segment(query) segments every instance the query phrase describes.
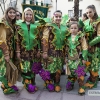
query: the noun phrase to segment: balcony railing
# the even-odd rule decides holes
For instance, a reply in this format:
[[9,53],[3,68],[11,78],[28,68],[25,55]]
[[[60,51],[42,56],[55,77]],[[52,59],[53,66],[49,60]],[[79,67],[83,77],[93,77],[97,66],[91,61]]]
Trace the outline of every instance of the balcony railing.
[[31,4],[43,6],[51,7],[52,5],[52,0],[23,0],[22,4]]

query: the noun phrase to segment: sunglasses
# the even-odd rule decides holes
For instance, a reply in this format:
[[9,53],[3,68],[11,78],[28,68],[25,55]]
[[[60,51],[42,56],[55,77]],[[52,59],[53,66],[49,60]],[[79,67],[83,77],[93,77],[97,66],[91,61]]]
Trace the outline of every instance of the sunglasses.
[[17,15],[15,16],[19,16],[21,15]]

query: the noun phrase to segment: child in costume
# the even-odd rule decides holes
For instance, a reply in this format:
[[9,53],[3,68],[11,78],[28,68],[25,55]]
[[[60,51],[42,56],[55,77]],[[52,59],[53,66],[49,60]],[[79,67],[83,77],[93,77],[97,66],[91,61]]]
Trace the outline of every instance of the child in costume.
[[42,42],[41,40],[42,44],[41,47],[42,45],[43,63],[43,69],[39,72],[41,73],[39,73],[42,78],[45,82],[46,88],[50,91],[54,91],[58,92],[61,91],[60,82],[60,78],[63,67],[65,55],[65,44],[67,33],[68,33],[67,30],[66,26],[64,26],[60,24],[62,17],[62,12],[60,10],[56,10],[58,11],[55,11],[53,17],[53,21],[51,23],[47,23],[44,28],[43,31]]
[[67,59],[67,68],[68,80],[66,86],[66,90],[70,91],[71,90],[73,89],[75,81],[77,80],[79,84],[79,89],[78,93],[81,95],[83,95],[85,93],[84,80],[85,70],[85,66],[82,65],[86,63],[85,62],[87,59],[87,55],[88,51],[87,53],[88,47],[86,41],[86,40],[83,33],[79,31],[79,27],[77,22],[71,22],[69,26],[69,32],[71,33],[69,37],[68,36],[66,43],[67,57],[66,61]]
[[72,21],[77,22],[77,19],[75,17],[71,17],[68,21],[66,25],[68,26],[66,27],[69,27],[69,23],[74,22]]
[[23,13],[22,17],[23,21],[20,23],[19,24],[18,31],[18,35],[16,40],[17,42],[17,59],[18,57],[20,61],[21,59],[20,67],[21,65],[21,72],[22,72],[21,74],[23,78],[23,83],[25,87],[25,88],[28,92],[33,93],[37,91],[37,86],[35,84],[35,74],[38,74],[39,70],[42,68],[40,60],[40,43],[39,34],[38,25],[40,24],[35,23],[33,10],[30,8],[26,8]]
[[90,76],[87,81],[85,85],[87,87],[92,88],[96,86],[97,86],[98,76],[99,67],[100,65],[99,66],[100,62],[100,18],[99,18],[94,5],[89,5],[86,9],[86,15],[87,13],[88,21],[87,19],[84,23],[84,32],[86,33],[86,37],[88,42],[89,47],[89,51],[88,58],[89,56],[88,60],[92,63],[91,64],[88,68],[88,70],[90,74]]
[[14,55],[16,52],[15,37],[14,39],[16,32],[16,11],[13,7],[9,7],[6,11],[4,17],[1,21],[0,24],[0,80],[2,83],[1,87],[3,91],[4,94],[8,94],[13,93],[18,91],[18,88],[13,84],[16,84],[17,79],[18,75],[18,71],[16,66],[14,65],[15,63],[15,55]]

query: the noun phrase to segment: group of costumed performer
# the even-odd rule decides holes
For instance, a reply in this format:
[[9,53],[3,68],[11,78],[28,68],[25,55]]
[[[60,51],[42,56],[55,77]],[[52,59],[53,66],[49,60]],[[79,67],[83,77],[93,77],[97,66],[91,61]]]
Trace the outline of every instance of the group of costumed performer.
[[[15,15],[16,11],[14,8],[10,7],[6,10],[5,17],[1,20],[0,25],[0,76],[0,80],[2,83],[1,87],[3,90],[4,94],[9,94],[18,91],[18,89],[15,85],[16,82],[18,78],[18,70],[22,71],[21,72],[21,75],[23,79],[22,83],[23,83],[25,88],[28,92],[33,93],[37,91],[37,87],[35,81],[35,75],[38,74],[41,76],[45,83],[45,87],[50,91],[54,91],[58,92],[61,91],[60,80],[61,73],[63,69],[63,66],[66,60],[67,66],[67,70],[69,70],[66,87],[66,90],[72,90],[74,86],[74,82],[77,80],[79,84],[79,89],[78,93],[80,94],[84,94],[85,92],[85,88],[88,87],[92,88],[93,87],[97,85],[98,77],[99,66],[100,60],[99,62],[100,55],[99,51],[100,51],[99,45],[100,39],[99,40],[100,36],[99,37],[100,31],[100,21],[95,8],[92,4],[86,8],[86,13],[89,19],[85,21],[84,20],[84,24],[82,32],[79,32],[79,27],[77,22],[71,22],[69,25],[69,31],[66,26],[61,24],[62,14],[63,13],[59,10],[55,11],[53,17],[52,21],[47,23],[43,24],[43,26],[39,23],[35,22],[33,10],[30,8],[26,8],[23,13],[23,21],[22,21],[16,25],[16,18],[15,20],[16,13]],[[84,84],[84,77],[86,69],[90,72],[90,76],[85,85]],[[84,67],[88,61],[92,64],[88,64],[86,65],[90,65],[87,67]]]
[[[82,95],[83,94],[85,93],[85,88],[92,88],[97,86],[98,78],[99,76],[98,71],[99,73],[100,59],[100,35],[99,37],[100,31],[100,18],[99,18],[94,5],[89,5],[86,9],[86,14],[88,18],[88,19],[81,24],[82,29],[80,30],[84,33],[84,37],[86,42],[82,41],[82,43],[85,43],[82,47],[84,46],[82,53],[82,57],[78,56],[83,60],[81,62],[83,62],[82,66],[83,67],[79,66],[81,64],[79,63],[79,65],[77,65],[78,63],[74,62],[77,64],[73,65],[75,64],[71,62],[74,60],[72,58],[72,61],[70,61],[71,57],[67,57],[69,58],[67,64],[68,68],[67,66],[68,81],[66,85],[66,89],[68,90],[72,90],[74,85],[75,80],[78,79],[79,87],[80,87],[78,93]],[[69,36],[67,40],[68,41],[67,44],[69,48],[69,50],[67,54],[69,54],[74,57],[72,53],[73,48],[75,48],[76,47],[78,51],[79,51],[77,47],[78,46],[73,45],[75,40],[74,38],[72,41],[68,39],[71,39]],[[84,79],[84,76],[87,71],[88,73],[89,71],[90,75],[85,84],[83,83]],[[69,76],[73,74],[72,73],[76,75],[80,75],[82,76],[79,78],[80,77],[76,78],[77,77],[73,78],[72,76]],[[75,66],[76,65],[78,66],[77,67],[74,72],[74,70],[73,70]],[[79,56],[81,54],[80,52]],[[69,45],[70,43],[70,47]],[[84,57],[84,61],[83,59]],[[80,74],[84,74],[82,75]],[[79,27],[80,29],[80,26]],[[78,41],[78,38],[77,39]],[[77,45],[77,42],[76,43]]]

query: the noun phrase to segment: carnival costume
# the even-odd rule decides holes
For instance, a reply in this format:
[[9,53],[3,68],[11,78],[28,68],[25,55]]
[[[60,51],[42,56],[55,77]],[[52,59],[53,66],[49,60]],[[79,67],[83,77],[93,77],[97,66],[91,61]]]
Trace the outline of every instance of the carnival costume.
[[45,84],[46,88],[50,91],[54,91],[59,92],[61,89],[59,82],[60,84],[60,78],[62,70],[63,64],[64,64],[65,52],[65,45],[66,37],[68,34],[66,26],[62,25],[60,25],[60,29],[55,23],[49,23],[45,25],[43,32],[42,41],[42,46],[41,44],[42,48],[43,54],[47,54],[49,56],[45,59],[43,59],[43,68],[40,73],[39,73],[42,78],[45,82]]
[[98,19],[94,21],[93,21],[91,24],[89,19],[84,22],[84,26],[85,24],[84,29],[85,34],[86,32],[86,37],[89,44],[89,46],[92,46],[89,48],[89,52],[88,55],[89,59],[87,60],[89,60],[91,64],[88,68],[88,70],[90,74],[90,76],[87,81],[85,85],[87,87],[91,88],[97,86],[98,76],[99,67],[100,61],[100,18],[98,18]]
[[[15,30],[16,25],[12,26],[9,24],[8,23],[4,18],[0,23],[0,80],[2,83],[1,87],[3,90],[4,94],[8,94],[13,93],[19,90],[18,89],[14,84],[16,84],[16,83],[18,76],[18,72],[17,67],[13,64],[15,64],[15,58],[14,60],[15,56],[14,54],[16,50],[15,39],[15,37],[14,39],[16,32],[15,33],[16,28]],[[8,56],[9,54],[10,60],[7,62],[5,59],[5,57]]]
[[84,38],[84,33],[80,32],[78,32],[77,35],[72,35],[74,36],[70,35],[67,39],[66,43],[67,47],[66,45],[67,54],[66,52],[67,56],[67,73],[66,73],[68,76],[68,80],[66,86],[66,90],[70,91],[71,90],[73,89],[75,81],[77,80],[79,85],[79,89],[78,93],[80,94],[84,94],[85,93],[84,80],[85,71],[85,67],[82,63],[82,60],[87,60],[87,55],[88,51],[87,50],[88,48],[85,37]]
[[40,69],[42,68],[40,60],[40,55],[39,56],[38,58],[38,54],[40,54],[40,45],[39,32],[38,28],[38,24],[34,23],[26,24],[27,23],[23,21],[22,23],[19,23],[18,32],[17,44],[17,48],[20,53],[21,63],[20,61],[21,70],[22,74],[21,74],[23,78],[23,82],[21,83],[23,83],[25,87],[28,92],[34,92],[38,89],[37,88],[35,84],[35,74],[38,74]]

